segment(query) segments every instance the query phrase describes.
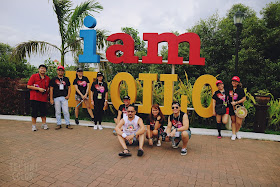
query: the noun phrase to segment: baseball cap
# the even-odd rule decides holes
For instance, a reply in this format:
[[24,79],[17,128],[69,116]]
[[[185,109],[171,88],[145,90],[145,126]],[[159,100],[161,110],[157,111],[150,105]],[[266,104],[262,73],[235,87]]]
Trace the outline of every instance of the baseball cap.
[[102,76],[103,76],[102,72],[98,72],[97,75],[97,77]]
[[216,87],[218,84],[222,84],[224,83],[220,80],[217,80],[216,83]]
[[234,76],[232,79],[232,81],[235,81],[240,82],[240,78],[238,76]]
[[173,106],[175,104],[179,106],[180,108],[180,103],[177,101],[173,101],[172,104]]
[[81,68],[77,68],[77,72],[83,72],[83,69]]
[[130,100],[130,98],[127,94],[127,96],[125,96],[124,95],[123,100],[127,99]]
[[60,65],[60,66],[57,67],[57,70],[62,69],[64,70],[64,67]]
[[42,64],[38,66],[40,67],[38,68],[45,67],[46,69],[47,71],[47,69],[46,65]]

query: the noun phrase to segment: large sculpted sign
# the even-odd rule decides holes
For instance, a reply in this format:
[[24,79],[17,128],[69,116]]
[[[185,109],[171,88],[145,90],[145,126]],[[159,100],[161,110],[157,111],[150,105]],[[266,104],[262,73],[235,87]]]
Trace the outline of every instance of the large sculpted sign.
[[[162,57],[158,56],[158,44],[162,42],[168,42],[168,64],[174,64],[179,65],[183,64],[183,57],[178,57],[178,49],[179,43],[186,42],[190,43],[189,62],[190,65],[205,65],[205,58],[200,57],[200,39],[198,35],[194,33],[185,33],[178,36],[172,33],[164,33],[160,34],[156,33],[143,33],[143,41],[148,41],[147,56],[143,56],[142,63],[151,64],[162,64]],[[109,47],[106,52],[106,57],[109,62],[118,64],[119,63],[138,63],[138,57],[134,55],[134,41],[132,37],[128,34],[124,33],[116,33],[111,35],[107,39],[108,41],[115,42],[121,40],[123,43],[123,45],[115,44]],[[84,41],[84,51],[83,55],[79,55],[79,63],[100,63],[100,56],[96,54],[96,31],[93,29],[96,25],[96,21],[92,16],[87,16],[84,20],[84,25],[88,28],[92,28],[89,30],[80,30],[80,36]],[[115,54],[119,51],[123,51],[123,55],[119,57]]]
[[[198,35],[194,33],[185,33],[178,36],[172,33],[164,33],[160,34],[156,33],[143,33],[143,40],[148,42],[147,55],[142,57],[142,63],[151,64],[162,64],[162,57],[158,55],[158,44],[162,42],[168,42],[168,64],[180,65],[183,64],[183,57],[178,57],[178,47],[179,43],[186,42],[190,43],[189,61],[189,65],[205,65],[205,59],[200,56],[200,39]],[[134,41],[132,37],[125,33],[117,33],[110,35],[107,39],[108,41],[115,42],[121,40],[124,45],[116,44],[109,46],[106,52],[107,60],[112,63],[138,63],[138,57],[134,55]],[[84,20],[84,24],[89,30],[80,30],[80,36],[84,41],[84,53],[79,56],[79,63],[100,63],[100,56],[96,54],[96,31],[93,29],[96,25],[96,21],[93,17],[87,16]],[[213,92],[217,90],[215,83],[216,83],[216,78],[211,75],[203,75],[197,79],[194,85],[192,95],[192,102],[196,113],[202,117],[211,117],[213,112],[212,102],[207,108],[204,108],[201,103],[200,97],[202,89],[205,84],[209,84],[211,87]],[[136,101],[137,92],[135,79],[128,73],[123,72],[117,74],[111,82],[110,91],[111,100],[113,105],[117,110],[122,103],[120,96],[120,85],[123,80],[128,84],[128,93],[131,98],[132,103]],[[158,80],[158,75],[154,74],[139,73],[139,80],[143,80],[143,94],[142,105],[139,105],[138,110],[139,113],[149,113],[152,105],[152,82]],[[164,82],[164,106],[160,106],[164,115],[168,115],[172,113],[171,106],[173,99],[173,84],[176,82],[178,78],[176,74],[160,74],[159,80]],[[181,95],[181,103],[182,111],[187,112],[188,99],[186,95]],[[84,72],[84,75],[88,77],[91,82],[96,78],[96,72]],[[65,73],[73,83],[74,78],[75,80],[76,72],[74,71],[69,71]],[[75,107],[74,92],[72,92],[69,102],[69,107]],[[115,54],[119,51],[123,51],[123,55],[119,57]]]

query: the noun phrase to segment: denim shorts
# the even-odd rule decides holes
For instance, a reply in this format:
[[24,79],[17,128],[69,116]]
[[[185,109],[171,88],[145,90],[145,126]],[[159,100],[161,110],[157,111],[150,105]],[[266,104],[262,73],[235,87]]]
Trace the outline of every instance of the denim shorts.
[[[186,130],[189,136],[189,139],[191,139],[191,131],[190,130]],[[180,135],[179,138],[181,138],[181,133],[184,131],[178,131]]]

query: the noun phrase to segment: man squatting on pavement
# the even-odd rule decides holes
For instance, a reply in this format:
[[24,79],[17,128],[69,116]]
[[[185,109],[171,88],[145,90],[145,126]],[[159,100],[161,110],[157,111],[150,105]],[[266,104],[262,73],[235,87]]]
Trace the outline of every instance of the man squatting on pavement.
[[178,148],[181,140],[183,141],[183,145],[181,151],[181,155],[187,155],[187,146],[188,142],[191,137],[191,132],[189,126],[189,122],[187,114],[186,115],[183,111],[182,113],[180,105],[178,102],[174,101],[172,104],[172,108],[173,114],[171,114],[168,118],[168,123],[166,131],[167,135],[166,140],[171,139],[172,141],[172,147],[174,148]]
[[143,148],[145,137],[144,132],[145,134],[145,126],[142,119],[138,116],[136,114],[136,110],[134,105],[130,105],[127,109],[127,116],[124,116],[124,118],[120,120],[118,124],[115,129],[117,133],[118,137],[118,139],[124,150],[123,152],[119,153],[119,156],[131,156],[130,152],[127,148],[126,142],[129,144],[131,144],[138,139],[139,143],[139,147],[138,151],[137,156],[142,156],[144,153]]

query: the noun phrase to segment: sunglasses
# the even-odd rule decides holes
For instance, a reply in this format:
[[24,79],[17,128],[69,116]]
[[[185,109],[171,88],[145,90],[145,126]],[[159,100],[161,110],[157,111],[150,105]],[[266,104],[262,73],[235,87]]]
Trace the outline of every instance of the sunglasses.
[[179,107],[177,105],[176,107],[172,107],[172,109],[179,109]]
[[127,111],[127,113],[134,113],[136,111]]

